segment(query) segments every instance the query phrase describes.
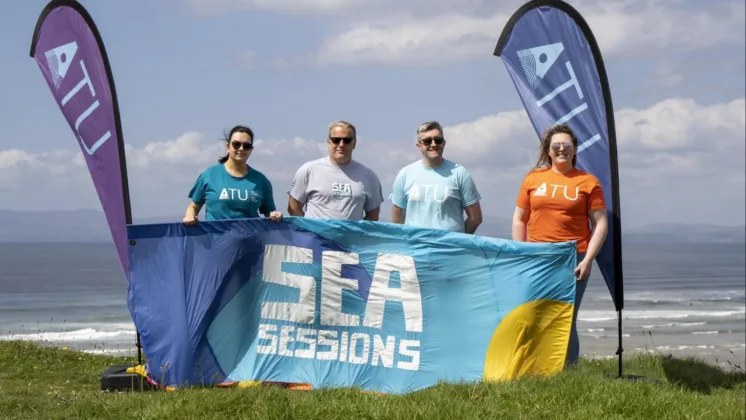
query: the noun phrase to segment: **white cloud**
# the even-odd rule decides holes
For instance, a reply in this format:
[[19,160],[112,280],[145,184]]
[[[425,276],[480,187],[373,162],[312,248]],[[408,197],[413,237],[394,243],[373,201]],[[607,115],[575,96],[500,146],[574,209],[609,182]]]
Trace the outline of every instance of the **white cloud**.
[[494,31],[507,21],[509,15],[499,15],[487,18],[481,18],[460,14],[450,14],[421,20],[412,17],[387,19],[378,22],[362,23],[351,29],[323,41],[317,55],[317,64],[322,66],[337,63],[362,66],[374,64],[394,65],[440,65],[480,57],[489,58],[497,40]]
[[[217,14],[232,11],[263,10],[289,14],[315,13],[328,19],[332,33],[327,36],[313,54],[304,53],[293,57],[274,57],[261,60],[265,66],[277,69],[309,65],[324,66],[338,64],[354,66],[435,66],[477,59],[490,60],[497,40],[508,19],[525,1],[519,0],[492,2],[485,0],[185,0],[198,13]],[[605,56],[624,55],[657,57],[662,52],[705,49],[728,43],[742,44],[746,33],[743,17],[746,10],[742,1],[702,2],[686,2],[679,0],[578,0],[570,2],[588,21]],[[671,64],[662,64],[656,71],[667,87],[679,83],[682,77]],[[243,67],[253,68],[257,62],[255,52],[239,52],[236,58]]]
[[[416,12],[422,14],[429,14],[460,10],[474,10],[486,7],[494,7],[494,3],[486,0],[183,0],[196,12],[208,15],[216,15],[236,11],[259,10],[271,11],[289,14],[306,14],[310,13],[330,15],[347,19],[356,16],[378,16],[400,12]],[[522,0],[502,0],[500,6],[517,8]]]
[[[615,120],[620,167],[620,171],[644,169],[657,173],[687,170],[680,174],[688,176],[713,170],[713,164],[719,172],[744,172],[744,155],[746,131],[746,101],[742,98],[727,103],[701,105],[690,99],[673,98],[662,101],[644,109],[619,108],[615,113]],[[449,151],[455,159],[477,166],[490,162],[499,162],[496,167],[531,164],[537,156],[538,139],[525,112],[521,110],[501,113],[483,117],[473,121],[445,128]]]
[[0,190],[7,189],[17,190],[23,186],[24,178],[27,174],[37,174],[46,177],[48,183],[53,184],[63,183],[66,178],[72,174],[78,173],[85,164],[82,158],[78,159],[74,153],[61,150],[48,153],[33,154],[19,149],[12,149],[8,150],[0,150]]
[[744,195],[743,176],[746,163],[744,156],[746,152],[746,103],[743,98],[729,102],[706,106],[700,105],[689,99],[668,99],[643,110],[623,109],[616,112],[616,122],[619,145],[620,173],[632,183],[640,182],[666,187],[672,183],[687,184],[705,191],[713,188],[718,189],[721,182],[740,184],[736,189],[741,192],[734,196],[732,191],[722,193],[743,201]]
[[[481,58],[490,59],[499,35],[514,9],[502,9],[491,14],[452,11],[434,16],[423,17],[405,13],[356,24],[324,40],[317,54],[317,65],[340,64],[351,65],[435,65]],[[744,2],[703,3],[696,10],[677,1],[628,0],[613,2],[584,2],[575,6],[585,17],[592,29],[604,55],[634,54],[638,56],[655,55],[661,51],[702,49],[725,43],[742,43],[744,36]]]
[[448,152],[453,159],[475,168],[489,161],[496,162],[494,166],[503,169],[514,168],[536,159],[536,153],[538,146],[538,141],[525,110],[505,112],[482,117],[473,121],[445,127],[445,136],[448,140],[447,146]]
[[[642,109],[621,108],[615,114],[620,175],[622,213],[628,227],[657,222],[743,223],[746,210],[746,100],[742,98],[725,103],[702,105],[690,99],[672,98]],[[445,128],[448,141],[447,154],[452,158],[465,164],[483,190],[485,213],[508,216],[511,211],[520,180],[535,162],[538,155],[538,139],[523,110],[501,113]]]
[[349,7],[355,2],[351,0],[187,0],[188,4],[196,11],[205,14],[220,14],[232,11],[249,10],[267,10],[297,13],[302,12],[324,12],[335,11]]
[[[644,109],[618,108],[616,116],[623,212],[633,225],[663,221],[698,221],[711,222],[707,208],[717,207],[721,213],[718,222],[743,223],[745,189],[746,121],[746,102],[743,98],[725,103],[703,105],[688,99],[675,98],[662,101]],[[447,157],[465,165],[473,175],[485,199],[484,206],[486,215],[510,215],[520,179],[537,158],[538,141],[524,110],[499,113],[445,128]],[[200,172],[217,161],[225,146],[219,142],[207,140],[198,133],[188,132],[173,140],[151,142],[141,147],[126,146],[134,218],[161,215],[179,216],[186,205],[188,192]],[[80,152],[61,151],[39,154],[13,149],[0,151],[0,195],[4,196],[3,207],[12,206],[17,209],[42,209],[101,208]],[[323,139],[295,138],[288,139],[258,139],[250,163],[269,177],[274,185],[277,208],[285,209],[287,201],[286,190],[294,173],[303,162],[323,156],[327,152]],[[413,140],[409,141],[360,138],[355,157],[379,173],[386,197],[390,191],[394,177],[401,167],[419,158]],[[387,217],[390,203],[386,203],[382,214]],[[706,199],[707,204],[698,204],[697,199]]]
[[625,140],[625,146],[638,150],[654,153],[686,153],[694,151],[726,152],[729,147],[744,147],[744,127],[746,123],[746,108],[743,98],[727,103],[702,106],[690,99],[667,99],[643,110],[623,109],[616,112],[616,124],[618,136]]
[[[187,203],[187,195],[199,173],[209,166],[217,163],[218,158],[225,154],[225,142],[209,140],[197,132],[187,132],[174,139],[150,142],[141,147],[125,146],[130,194],[135,218],[179,214]],[[35,209],[58,208],[62,209],[101,208],[81,152],[64,150],[36,154],[16,149],[0,150],[0,195],[13,196],[12,200],[3,200],[1,208],[24,209]],[[284,209],[287,204],[286,190],[296,170],[306,161],[324,156],[327,152],[326,144],[323,140],[296,137],[289,139],[257,138],[250,162],[252,166],[268,175],[273,183],[278,207]],[[393,182],[392,168],[403,165],[410,160],[399,150],[387,150],[389,146],[360,139],[356,152],[361,156],[386,156],[385,162],[396,166],[382,168],[381,180],[387,183]]]
[[199,164],[204,165],[224,151],[219,142],[205,142],[201,134],[194,132],[187,132],[176,139],[165,141],[148,143],[141,149],[134,148],[130,144],[125,145],[125,153],[127,157],[128,168],[134,169],[168,165],[185,165]]

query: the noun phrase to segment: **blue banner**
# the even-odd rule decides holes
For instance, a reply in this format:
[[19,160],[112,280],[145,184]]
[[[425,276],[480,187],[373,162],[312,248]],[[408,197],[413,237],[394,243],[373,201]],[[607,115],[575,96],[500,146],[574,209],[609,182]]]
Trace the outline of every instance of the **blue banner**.
[[612,296],[617,312],[623,308],[623,295],[621,229],[616,139],[613,110],[607,76],[600,51],[589,27],[580,14],[565,2],[557,0],[534,0],[521,7],[511,18],[502,32],[494,54],[501,57],[516,88],[535,130],[540,135],[555,124],[567,124],[578,137],[577,167],[596,176],[602,185],[610,223],[606,240],[596,259],[597,263]]
[[141,338],[148,376],[161,385],[175,387],[210,384],[249,383],[259,381],[306,384],[313,388],[350,387],[380,393],[404,393],[434,385],[439,381],[507,380],[525,375],[550,374],[563,370],[573,313],[576,257],[574,242],[551,244],[528,243],[384,223],[319,220],[290,217],[278,223],[263,219],[204,222],[189,228],[180,223],[128,226],[130,269],[128,304]]

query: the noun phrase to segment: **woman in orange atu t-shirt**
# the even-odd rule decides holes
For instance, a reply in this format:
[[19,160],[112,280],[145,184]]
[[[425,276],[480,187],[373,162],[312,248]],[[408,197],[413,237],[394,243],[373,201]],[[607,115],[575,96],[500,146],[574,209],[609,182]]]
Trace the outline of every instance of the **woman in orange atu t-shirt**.
[[576,323],[578,311],[592,267],[592,262],[599,252],[607,234],[607,217],[602,188],[596,177],[575,167],[576,161],[577,140],[571,129],[565,125],[556,125],[548,130],[541,141],[539,158],[535,169],[525,176],[518,195],[512,225],[512,239],[518,241],[541,242],[554,242],[577,241],[578,264],[574,271],[577,278],[575,303],[571,333],[566,360],[566,364],[576,364],[579,354],[579,340]]

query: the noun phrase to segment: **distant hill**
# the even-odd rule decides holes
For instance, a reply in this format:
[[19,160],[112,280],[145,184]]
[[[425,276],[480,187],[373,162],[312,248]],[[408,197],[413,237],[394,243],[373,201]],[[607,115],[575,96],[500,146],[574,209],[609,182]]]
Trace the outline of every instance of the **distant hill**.
[[[98,210],[50,211],[22,211],[0,210],[0,242],[111,242],[111,235],[103,212]],[[136,220],[135,223],[160,223],[180,220],[180,217],[168,218],[167,217]]]
[[746,226],[726,226],[706,224],[687,224],[661,223],[659,224],[653,224],[638,228],[631,229],[625,232],[623,238],[624,242],[639,243],[746,243]]
[[511,237],[512,219],[501,217],[486,216],[476,232],[481,235],[497,238],[510,239]]
[[[111,238],[103,212],[98,210],[54,211],[23,211],[0,210],[0,242],[110,242]],[[701,224],[653,224],[647,226],[626,230],[623,236],[624,243],[746,243],[746,226],[724,226]],[[511,222],[509,218],[488,216],[478,230],[478,234],[499,238],[511,238]],[[136,219],[135,223],[144,224],[180,221],[181,214],[173,217],[165,217]]]

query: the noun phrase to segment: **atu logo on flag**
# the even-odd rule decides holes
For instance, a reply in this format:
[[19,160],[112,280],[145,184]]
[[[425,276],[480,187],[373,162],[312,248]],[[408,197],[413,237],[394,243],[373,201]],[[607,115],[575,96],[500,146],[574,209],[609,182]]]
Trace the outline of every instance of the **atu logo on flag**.
[[51,76],[53,80],[55,90],[58,91],[61,83],[65,77],[72,61],[78,49],[77,41],[72,42],[52,49],[44,53]]
[[[71,106],[77,114],[74,126],[74,131],[83,149],[87,154],[92,155],[112,136],[110,129],[102,135],[89,147],[87,142],[80,130],[81,124],[101,105],[96,97],[96,91],[86,68],[84,60],[80,59],[79,61],[83,76],[81,80],[58,102],[63,109],[84,87],[88,87],[93,101],[87,107],[78,105],[85,97],[78,97]],[[67,74],[73,64],[78,48],[78,42],[74,41],[49,50],[44,53],[54,89],[58,93]]]
[[550,69],[564,49],[562,42],[517,51],[521,64],[530,86],[535,90],[542,81],[548,70]]
[[[536,90],[559,57],[564,50],[564,46],[562,42],[550,44],[516,51],[528,82],[532,89]],[[569,88],[574,87],[580,100],[584,100],[584,94],[575,73],[571,62],[569,60],[565,62],[565,66],[571,78],[540,99],[536,103],[536,107],[541,107]],[[586,101],[568,112],[557,120],[554,125],[564,124],[582,112],[588,110],[588,105]],[[578,146],[577,153],[580,153],[590,146],[601,140],[601,134],[596,134]]]

